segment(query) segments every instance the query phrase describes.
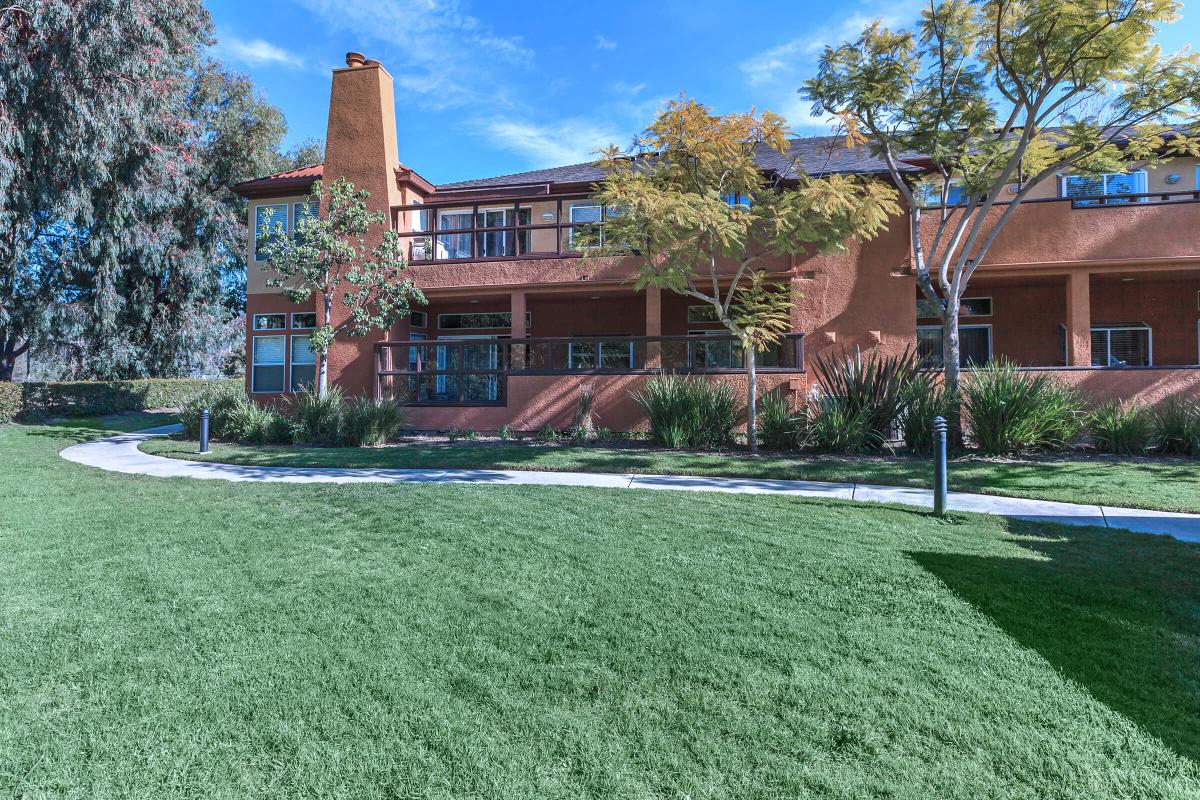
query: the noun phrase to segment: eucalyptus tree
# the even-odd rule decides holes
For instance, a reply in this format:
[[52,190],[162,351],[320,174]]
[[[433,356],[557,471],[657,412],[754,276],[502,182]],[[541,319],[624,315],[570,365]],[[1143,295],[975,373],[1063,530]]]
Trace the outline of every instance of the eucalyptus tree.
[[[771,278],[764,268],[768,259],[812,249],[827,252],[845,249],[847,241],[874,237],[899,210],[894,191],[885,182],[849,175],[809,176],[789,154],[788,128],[782,118],[767,111],[720,115],[694,100],[683,98],[670,102],[627,152],[612,146],[603,153],[600,163],[606,174],[594,196],[609,210],[599,232],[580,232],[588,258],[615,254],[633,259],[636,290],[655,287],[691,297],[712,308],[714,317],[741,343],[748,380],[747,414],[749,445],[756,450],[756,356],[790,330],[793,299],[790,286]],[[782,156],[780,165],[770,173],[758,161],[764,152]]]
[[[956,391],[960,381],[959,313],[961,301],[973,275],[1005,226],[1037,186],[1065,171],[1087,175],[1126,171],[1129,162],[1150,163],[1174,156],[1200,154],[1194,135],[1200,98],[1200,57],[1188,51],[1164,55],[1154,42],[1160,27],[1176,19],[1182,3],[1171,0],[941,0],[930,3],[914,28],[892,31],[875,21],[856,40],[824,50],[817,74],[801,88],[818,114],[835,116],[851,142],[866,143],[885,159],[894,184],[908,206],[916,282],[941,319],[946,386]],[[918,157],[931,176],[914,181],[907,163]]]

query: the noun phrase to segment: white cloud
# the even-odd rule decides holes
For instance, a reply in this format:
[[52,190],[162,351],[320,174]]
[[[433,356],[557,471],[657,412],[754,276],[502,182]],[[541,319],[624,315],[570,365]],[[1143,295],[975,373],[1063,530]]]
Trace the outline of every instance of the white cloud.
[[803,133],[828,132],[828,120],[813,116],[810,104],[797,93],[804,80],[815,73],[819,57],[826,47],[853,40],[875,19],[880,19],[884,25],[892,28],[913,26],[924,3],[920,0],[866,0],[843,16],[811,31],[807,35],[778,44],[745,59],[739,65],[739,70],[767,107],[783,115],[796,130]]
[[260,38],[245,40],[232,35],[219,38],[214,49],[221,55],[235,61],[251,66],[280,65],[292,68],[301,68],[305,65],[302,59],[286,50]]
[[441,108],[483,103],[502,107],[509,104],[505,85],[494,78],[508,67],[529,68],[533,61],[533,54],[522,42],[521,38],[500,36],[470,14],[466,0],[294,0],[319,16],[332,28],[347,33],[355,49],[384,62],[401,91],[420,97],[427,106]]
[[492,118],[476,122],[478,129],[501,147],[525,157],[531,167],[540,168],[592,161],[598,157],[596,151],[614,143],[621,144],[624,139],[617,126],[591,120],[576,118],[553,123],[540,124],[513,118]]
[[595,47],[599,50],[613,50],[617,48],[617,42],[611,40],[598,32],[595,36]]
[[646,83],[642,82],[634,84],[622,81],[617,81],[609,85],[614,94],[632,97],[641,93],[646,87]]

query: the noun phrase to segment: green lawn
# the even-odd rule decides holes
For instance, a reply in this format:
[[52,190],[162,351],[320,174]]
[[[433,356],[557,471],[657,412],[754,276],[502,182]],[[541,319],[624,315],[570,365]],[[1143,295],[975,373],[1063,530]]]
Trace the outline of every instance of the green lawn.
[[[635,447],[620,449],[527,443],[470,442],[411,444],[382,448],[303,448],[215,444],[209,454],[200,456],[195,442],[160,439],[142,445],[145,451],[171,457],[255,465],[352,467],[477,468],[700,475],[868,483],[923,487],[931,484],[931,461],[907,457],[763,456],[757,458],[735,453],[687,453]],[[1200,513],[1200,459],[1065,457],[1022,461],[1007,461],[967,458],[957,460],[950,467],[950,489],[1010,496]]]
[[1173,539],[964,516],[941,521],[918,511],[774,497],[540,487],[232,484],[104,473],[62,461],[56,451],[98,427],[74,422],[58,426],[0,426],[0,794],[7,797],[648,798],[1194,798],[1200,795],[1200,548]]

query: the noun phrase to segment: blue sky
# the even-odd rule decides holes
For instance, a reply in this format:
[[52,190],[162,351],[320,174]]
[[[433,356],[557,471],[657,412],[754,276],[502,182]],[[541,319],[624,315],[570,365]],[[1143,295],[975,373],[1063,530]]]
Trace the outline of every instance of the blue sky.
[[[649,121],[663,101],[683,91],[721,111],[743,111],[755,106],[784,114],[799,133],[827,132],[795,91],[812,72],[821,47],[853,37],[873,17],[900,26],[915,19],[922,0],[756,0],[752,2],[701,0],[590,3],[577,0],[516,3],[482,0],[208,0],[217,28],[216,55],[252,77],[289,119],[289,142],[324,136],[331,72],[351,49],[383,62],[395,79],[401,160],[437,184],[590,160],[593,150],[614,141],[623,146]],[[1200,38],[1200,13],[1184,11],[1184,19],[1163,31],[1161,43],[1171,50]]]

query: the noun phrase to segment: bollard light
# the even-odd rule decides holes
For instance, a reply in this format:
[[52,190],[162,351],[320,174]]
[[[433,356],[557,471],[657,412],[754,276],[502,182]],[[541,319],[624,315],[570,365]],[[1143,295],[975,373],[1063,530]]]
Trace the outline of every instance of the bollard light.
[[200,448],[199,452],[203,454],[209,452],[209,444],[210,414],[209,409],[206,408],[201,410],[200,419]]
[[934,459],[934,514],[940,517],[945,515],[947,507],[948,479],[947,474],[947,432],[948,428],[946,418],[937,415],[933,420],[933,428],[935,436]]

